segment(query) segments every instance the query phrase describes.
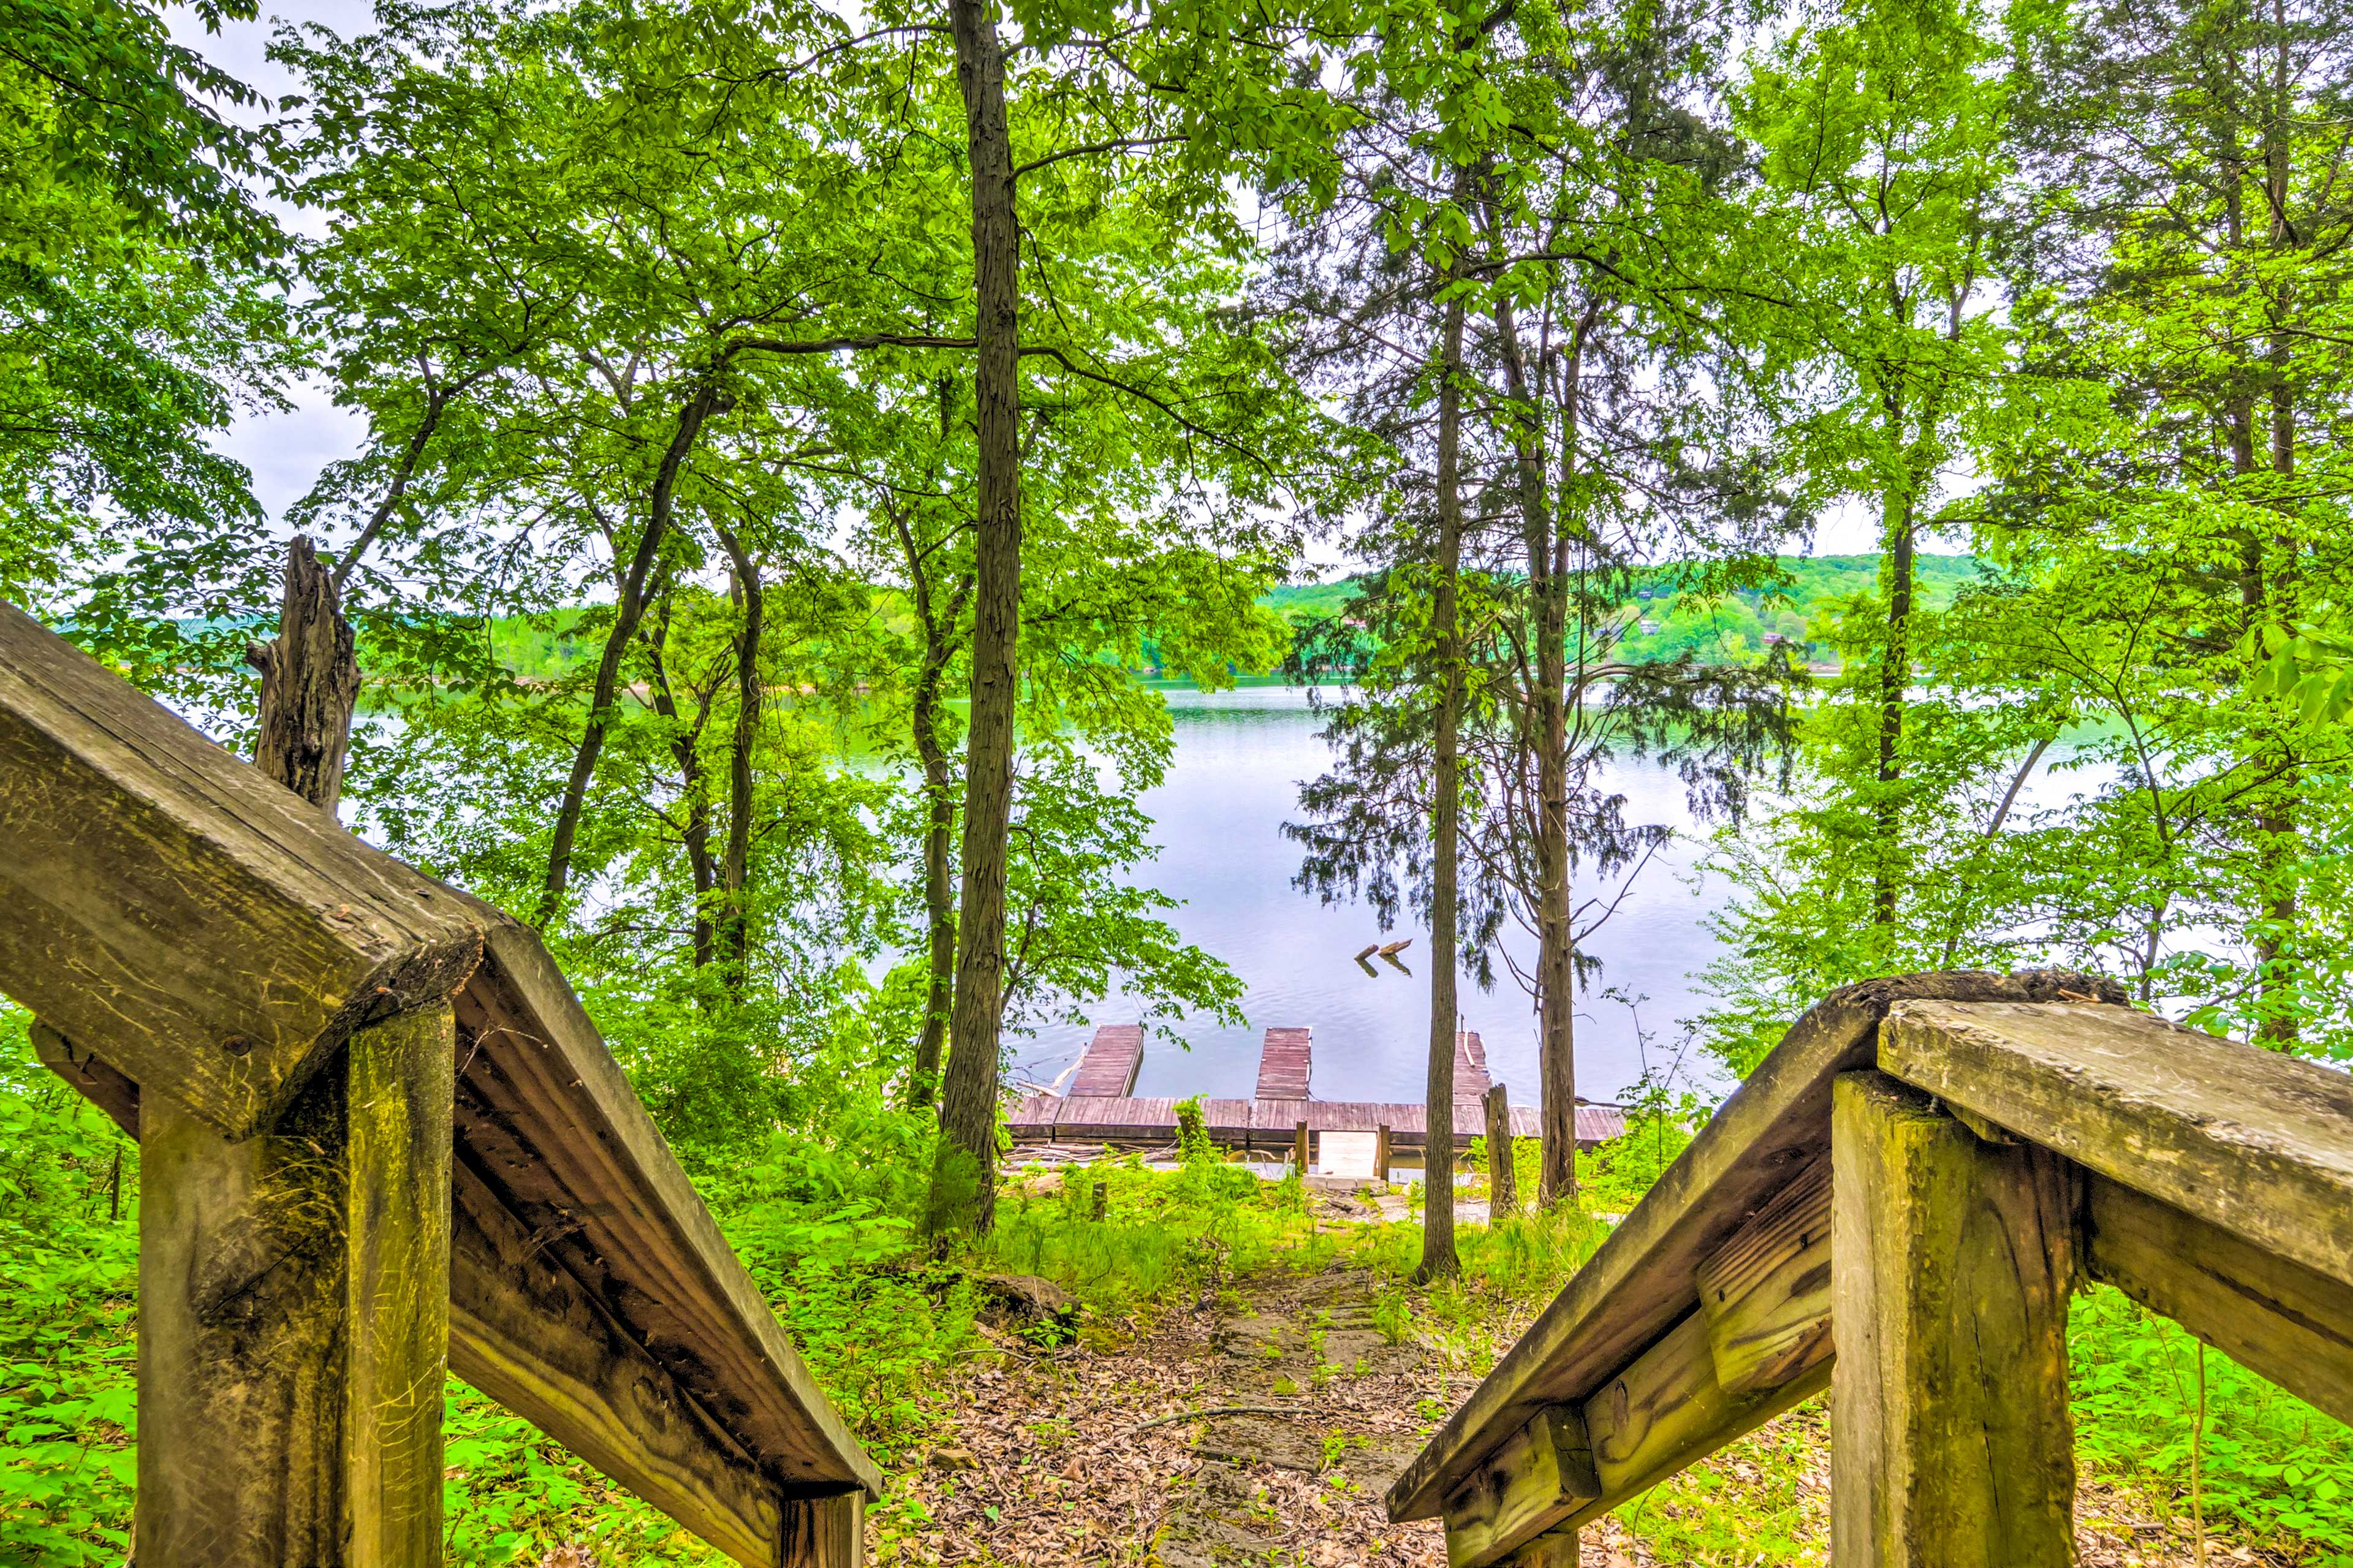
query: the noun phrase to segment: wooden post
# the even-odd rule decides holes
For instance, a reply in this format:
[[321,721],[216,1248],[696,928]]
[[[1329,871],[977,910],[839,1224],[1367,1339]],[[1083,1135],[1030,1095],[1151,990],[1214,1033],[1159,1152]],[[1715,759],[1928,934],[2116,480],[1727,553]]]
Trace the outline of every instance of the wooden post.
[[1843,1073],[1835,1083],[1832,1117],[1832,1306],[1838,1352],[1832,1380],[1832,1562],[1840,1568],[2065,1568],[2074,1563],[2072,1510],[2074,1484],[2066,1353],[2066,1304],[2076,1265],[2076,1184],[2066,1163],[2039,1147],[1987,1145],[1926,1098],[1873,1071]]
[[1391,1149],[1391,1127],[1385,1122],[1377,1126],[1374,1159],[1374,1173],[1377,1180],[1385,1186],[1390,1182]]
[[1107,1215],[1108,1184],[1106,1180],[1097,1180],[1092,1184],[1092,1217],[1095,1220],[1103,1220]]
[[446,1005],[360,1029],[268,1131],[235,1144],[160,1096],[141,1106],[142,1163],[138,1388],[141,1420],[135,1554],[142,1568],[437,1568],[442,1558],[442,1404],[448,1347],[454,1021]]
[[781,1559],[783,1568],[862,1568],[866,1561],[864,1550],[864,1493],[787,1501],[785,1506],[785,1533]]
[[1514,1147],[1511,1132],[1508,1091],[1503,1083],[1493,1084],[1483,1097],[1491,1193],[1490,1211],[1491,1220],[1516,1213],[1517,1206]]
[[1295,1121],[1294,1133],[1294,1157],[1299,1173],[1303,1178],[1308,1172],[1310,1161],[1310,1136],[1308,1123],[1304,1119]]

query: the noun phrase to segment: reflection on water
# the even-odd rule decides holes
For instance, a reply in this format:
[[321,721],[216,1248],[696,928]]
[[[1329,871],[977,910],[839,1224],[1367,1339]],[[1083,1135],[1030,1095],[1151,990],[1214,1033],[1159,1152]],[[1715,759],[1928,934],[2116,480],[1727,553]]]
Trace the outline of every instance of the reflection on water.
[[[1170,689],[1176,742],[1170,776],[1139,803],[1154,819],[1161,857],[1135,875],[1186,903],[1169,917],[1184,936],[1228,963],[1245,982],[1247,1026],[1230,1029],[1196,1019],[1150,1032],[1137,1094],[1249,1096],[1254,1084],[1261,1031],[1269,1026],[1311,1026],[1314,1031],[1314,1091],[1318,1099],[1416,1101],[1423,1097],[1429,1026],[1428,933],[1404,928],[1384,937],[1363,905],[1324,906],[1291,887],[1300,852],[1280,831],[1297,814],[1296,787],[1328,765],[1303,690],[1276,685],[1218,693]],[[1640,1009],[1654,1062],[1673,1056],[1683,1042],[1679,1021],[1698,1010],[1690,976],[1711,959],[1714,942],[1702,924],[1710,902],[1688,869],[1699,847],[1687,836],[1653,861],[1590,947],[1606,965],[1598,984],[1647,998]],[[1533,1005],[1499,964],[1495,991],[1461,990],[1463,1025],[1482,1034],[1493,1075],[1520,1104],[1536,1101]],[[1623,1005],[1589,992],[1579,998],[1577,1061],[1581,1094],[1610,1098],[1642,1070],[1632,1014]],[[1680,781],[1656,765],[1629,761],[1616,770],[1615,785],[1628,796],[1627,821],[1690,826]],[[1019,1077],[1049,1083],[1074,1061],[1090,1031],[1061,1026],[1014,1045]],[[1356,961],[1368,942],[1414,937],[1396,963]],[[1096,1022],[1135,1022],[1137,1009],[1114,996],[1093,1010]],[[1513,931],[1514,948],[1527,967],[1535,944]]]

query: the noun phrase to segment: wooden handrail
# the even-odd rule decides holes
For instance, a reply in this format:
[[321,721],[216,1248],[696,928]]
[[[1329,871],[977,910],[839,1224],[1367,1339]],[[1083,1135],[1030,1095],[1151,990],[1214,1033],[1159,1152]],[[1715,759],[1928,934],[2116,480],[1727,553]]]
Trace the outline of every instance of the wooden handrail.
[[[2113,982],[2057,972],[1920,975],[1836,992],[1800,1021],[1401,1476],[1387,1497],[1393,1518],[1445,1517],[1451,1568],[1560,1561],[1577,1527],[1828,1384],[1833,1394],[1834,1549],[1841,1564],[1910,1563],[1905,1532],[1927,1507],[1904,1489],[1942,1487],[2000,1522],[2010,1561],[2039,1562],[2072,1493],[2064,1378],[2064,1296],[2079,1270],[2111,1281],[2325,1409],[2353,1417],[2353,1078],[2329,1068],[2197,1033],[2123,1007]],[[2002,1346],[2005,1415],[1971,1407],[1966,1360]],[[1975,1445],[1924,1463],[1921,1451],[1971,1426]],[[1968,1523],[1970,1509],[1941,1495],[1933,1512]]]
[[357,1038],[388,1020],[440,1010],[445,1050],[454,1029],[453,1123],[442,1144],[451,1222],[446,1261],[449,1365],[695,1533],[747,1565],[854,1562],[859,1512],[882,1478],[823,1396],[533,931],[354,839],[330,818],[211,742],[12,606],[0,607],[0,989],[36,1011],[35,1046],[48,1065],[138,1138],[145,1121],[202,1121],[213,1139],[256,1140]]

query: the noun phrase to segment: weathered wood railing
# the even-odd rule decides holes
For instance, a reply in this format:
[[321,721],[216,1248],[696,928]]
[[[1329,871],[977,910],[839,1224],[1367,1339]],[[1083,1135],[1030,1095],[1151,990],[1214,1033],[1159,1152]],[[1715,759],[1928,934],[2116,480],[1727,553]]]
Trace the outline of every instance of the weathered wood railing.
[[2073,1465],[2066,1363],[2066,1301],[2082,1276],[2110,1282],[2322,1409],[2353,1420],[2353,1077],[2179,1027],[2123,1006],[2114,983],[2055,972],[1926,975],[1848,987],[1810,1011],[1408,1468],[1387,1496],[1393,1518],[1443,1516],[1451,1568],[1575,1564],[1578,1527],[1826,1386],[1831,1390],[1831,1555],[1838,1568],[2035,1568],[2073,1563]]
[[139,1568],[426,1568],[442,1562],[442,1388],[447,1366],[748,1568],[860,1562],[863,1503],[881,1479],[814,1383],[533,931],[358,842],[323,813],[200,735],[12,606],[0,605],[0,987],[34,1012],[42,1058],[141,1142]]

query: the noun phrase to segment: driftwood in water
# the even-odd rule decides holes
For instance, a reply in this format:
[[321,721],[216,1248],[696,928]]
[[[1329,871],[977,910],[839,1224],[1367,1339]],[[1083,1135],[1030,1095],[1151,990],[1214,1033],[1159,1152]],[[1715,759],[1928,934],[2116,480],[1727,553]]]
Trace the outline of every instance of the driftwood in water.
[[1356,963],[1362,963],[1368,958],[1376,954],[1380,951],[1379,944],[1376,943],[1367,945],[1354,956]]
[[1409,937],[1380,945],[1377,949],[1378,955],[1385,957],[1391,957],[1409,947],[1412,943],[1413,939]]

